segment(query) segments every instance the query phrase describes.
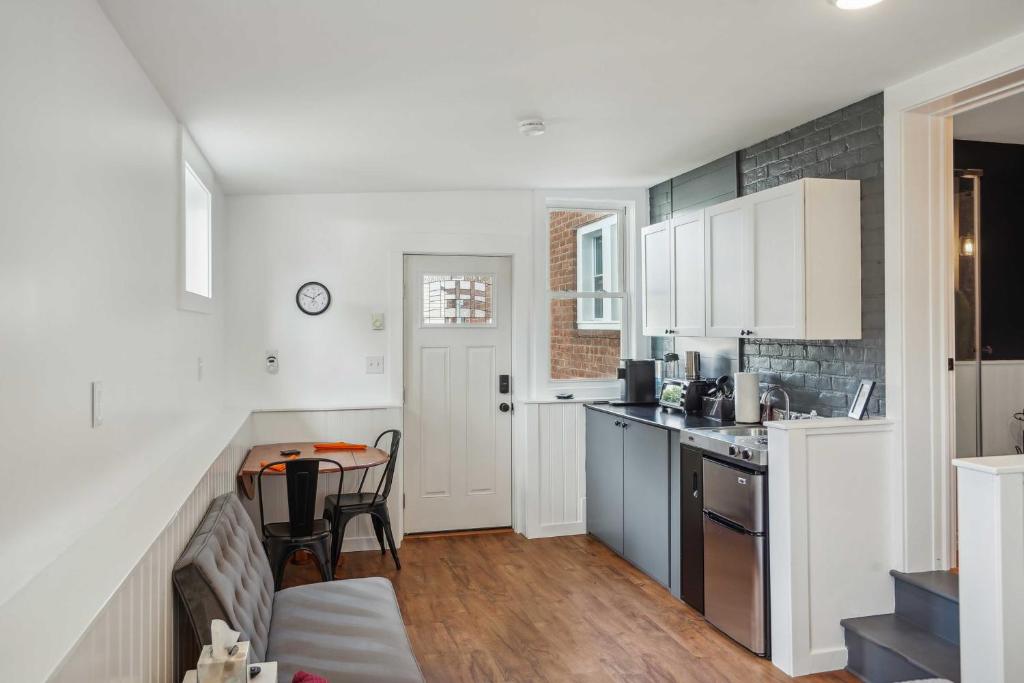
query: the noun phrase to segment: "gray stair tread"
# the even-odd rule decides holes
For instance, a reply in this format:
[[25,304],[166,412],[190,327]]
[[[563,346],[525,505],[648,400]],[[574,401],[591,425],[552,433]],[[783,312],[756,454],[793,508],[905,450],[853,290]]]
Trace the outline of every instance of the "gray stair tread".
[[898,654],[917,667],[936,677],[958,681],[960,676],[960,655],[958,647],[892,614],[845,619],[840,622],[843,627],[861,637]]
[[913,585],[954,602],[959,602],[959,585],[958,576],[948,571],[931,571],[907,573],[891,570],[890,574],[897,580]]

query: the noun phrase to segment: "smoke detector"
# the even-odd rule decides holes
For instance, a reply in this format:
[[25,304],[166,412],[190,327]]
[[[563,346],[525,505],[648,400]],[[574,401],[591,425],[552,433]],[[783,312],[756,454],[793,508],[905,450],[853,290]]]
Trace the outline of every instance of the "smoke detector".
[[546,127],[544,121],[539,119],[528,119],[519,122],[519,131],[525,136],[533,137],[543,135],[546,131]]

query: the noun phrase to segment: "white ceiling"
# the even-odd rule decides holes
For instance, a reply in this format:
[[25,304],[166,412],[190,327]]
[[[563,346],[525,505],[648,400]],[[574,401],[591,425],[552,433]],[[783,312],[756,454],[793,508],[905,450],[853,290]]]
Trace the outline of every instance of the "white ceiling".
[[[907,77],[1024,30],[1024,3],[1019,0],[890,0],[863,12],[842,12],[823,0],[206,0],[98,0],[175,113],[186,124],[231,194],[447,189],[646,186],[876,92]],[[541,115],[550,125],[546,136],[525,139],[517,131],[518,119]]]
[[954,117],[954,137],[958,139],[1013,144],[1024,144],[1024,93],[1002,99]]

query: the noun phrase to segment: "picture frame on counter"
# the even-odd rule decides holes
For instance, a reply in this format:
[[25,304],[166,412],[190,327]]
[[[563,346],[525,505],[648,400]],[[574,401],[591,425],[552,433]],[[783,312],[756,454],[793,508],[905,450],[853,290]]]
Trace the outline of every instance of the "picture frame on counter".
[[848,417],[858,420],[862,420],[868,417],[867,405],[876,384],[875,380],[861,380],[860,384],[852,402],[851,407],[848,413]]

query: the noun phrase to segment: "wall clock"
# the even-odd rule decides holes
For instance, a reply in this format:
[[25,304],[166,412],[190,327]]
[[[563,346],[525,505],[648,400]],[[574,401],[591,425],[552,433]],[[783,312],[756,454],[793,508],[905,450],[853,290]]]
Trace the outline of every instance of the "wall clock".
[[309,315],[318,315],[326,311],[330,304],[331,298],[330,293],[324,285],[318,282],[311,281],[301,285],[296,294],[296,302],[300,310]]

